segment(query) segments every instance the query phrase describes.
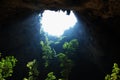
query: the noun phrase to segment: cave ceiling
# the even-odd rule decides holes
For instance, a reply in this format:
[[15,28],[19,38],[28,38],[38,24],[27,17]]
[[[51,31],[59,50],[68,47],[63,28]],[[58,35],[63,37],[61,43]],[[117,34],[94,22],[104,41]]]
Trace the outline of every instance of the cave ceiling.
[[104,19],[115,16],[120,16],[120,0],[1,0],[0,3],[0,21],[6,18],[15,14],[16,14],[16,11],[20,9],[24,9],[28,10],[27,9],[32,11],[36,11],[41,10],[41,12],[47,9],[56,11],[61,9],[61,10],[65,11],[66,9],[69,15],[69,10],[73,10],[77,12],[84,13],[90,14],[88,15],[91,16],[98,16]]
[[[94,19],[94,22],[95,26],[97,25],[97,27],[94,27],[93,25],[89,27],[86,27],[91,29],[91,34],[95,34],[92,36],[95,37],[98,43],[105,48],[106,48],[107,46],[107,50],[105,51],[113,50],[109,52],[116,51],[118,54],[120,49],[119,47],[115,47],[120,41],[120,19],[120,0],[0,0],[0,49],[6,50],[10,48],[11,49],[17,48],[25,46],[29,42],[28,39],[31,40],[32,43],[34,38],[35,37],[35,33],[37,32],[39,33],[38,29],[33,27],[37,25],[36,22],[39,19],[37,18],[32,16],[33,20],[30,18],[31,20],[28,20],[29,18],[25,16],[29,15],[27,14],[31,15],[31,11],[32,13],[36,12],[43,13],[44,10],[52,10],[56,11],[61,10],[65,11],[66,10],[69,15],[70,9],[71,11],[72,9],[79,18],[79,13],[81,16],[81,14],[88,19],[88,16],[90,19]],[[27,23],[23,23],[22,22],[24,17],[28,18],[25,22]],[[33,36],[32,37],[28,35],[30,32]],[[15,20],[18,20],[19,24],[19,25],[14,23],[18,22]],[[24,26],[28,25],[27,30]],[[11,24],[14,24],[16,24],[15,25],[12,26]],[[29,23],[33,23],[34,24],[29,24]],[[27,34],[28,36],[26,39]],[[38,38],[35,38],[36,39],[38,40]],[[25,31],[28,30],[28,32]],[[108,45],[112,44],[111,45],[111,46]],[[16,26],[16,25],[17,25],[17,29]],[[114,18],[115,16],[115,20]],[[13,19],[13,23],[12,21]],[[22,25],[22,29],[21,27]],[[25,34],[26,32],[26,36]],[[7,45],[7,49],[6,47]],[[22,20],[19,20],[20,19]],[[34,29],[36,30],[33,30]],[[39,41],[38,42],[39,44]]]

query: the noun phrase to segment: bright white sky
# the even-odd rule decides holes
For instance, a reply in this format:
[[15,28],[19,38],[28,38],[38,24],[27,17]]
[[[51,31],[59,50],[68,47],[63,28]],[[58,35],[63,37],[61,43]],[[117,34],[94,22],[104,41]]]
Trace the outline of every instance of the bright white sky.
[[70,27],[74,27],[75,23],[76,25],[77,20],[73,12],[71,11],[70,15],[67,15],[66,12],[60,11],[62,10],[55,12],[56,11],[45,10],[43,14],[43,16],[41,20],[42,27],[44,31],[53,36],[59,37],[63,34],[65,30],[69,29]]

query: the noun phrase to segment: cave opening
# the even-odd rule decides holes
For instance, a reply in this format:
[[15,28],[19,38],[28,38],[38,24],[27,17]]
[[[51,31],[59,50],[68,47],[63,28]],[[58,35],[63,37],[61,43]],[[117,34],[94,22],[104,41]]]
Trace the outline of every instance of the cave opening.
[[65,31],[69,29],[74,27],[77,22],[77,19],[74,13],[72,12],[74,11],[70,11],[68,15],[68,13],[69,12],[60,10],[58,11],[45,10],[43,10],[45,11],[41,14],[40,13],[41,18],[40,19],[41,29],[46,33],[49,35],[56,37],[59,37],[63,35]]

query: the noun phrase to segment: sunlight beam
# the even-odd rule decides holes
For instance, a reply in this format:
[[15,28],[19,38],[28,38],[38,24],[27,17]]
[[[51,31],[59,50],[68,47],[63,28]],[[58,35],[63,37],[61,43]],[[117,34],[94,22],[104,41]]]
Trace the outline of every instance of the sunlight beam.
[[72,10],[70,14],[70,16],[69,14],[68,16],[66,11],[64,12],[60,10],[61,11],[54,12],[56,11],[45,10],[42,17],[41,21],[42,27],[44,31],[44,32],[48,33],[48,34],[53,36],[60,37],[62,34],[63,36],[64,31],[69,29],[70,28],[74,27],[75,23],[76,25],[77,20]]

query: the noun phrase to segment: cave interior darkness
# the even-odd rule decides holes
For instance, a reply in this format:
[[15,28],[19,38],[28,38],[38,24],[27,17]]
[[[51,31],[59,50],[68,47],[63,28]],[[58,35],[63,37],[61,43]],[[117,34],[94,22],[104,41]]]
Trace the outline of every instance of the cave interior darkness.
[[[79,49],[80,49],[75,57],[75,65],[72,70],[69,80],[89,80],[87,79],[96,80],[104,80],[105,74],[110,73],[114,62],[118,63],[120,66],[120,46],[120,30],[119,32],[120,28],[119,29],[120,23],[119,16],[115,16],[108,18],[101,18],[100,16],[94,15],[94,16],[89,13],[89,11],[80,12],[78,11],[74,11],[74,13],[78,20],[79,24],[75,29],[76,30],[73,35],[69,35],[69,32],[65,32],[68,33],[69,39],[75,38],[79,39],[80,44]],[[27,62],[32,61],[30,60],[37,59],[41,65],[43,61],[39,58],[43,55],[41,55],[41,49],[40,42],[41,38],[40,31],[40,22],[39,13],[43,13],[43,10],[32,11],[32,10],[21,8],[23,9],[18,9],[10,16],[0,19],[1,20],[0,25],[0,52],[3,53],[2,56],[14,55],[18,60],[17,64],[14,70],[13,76],[9,78],[15,80],[21,80],[25,77],[27,76],[27,72],[28,70],[26,67]],[[39,67],[40,73],[39,80],[44,80],[45,74],[43,74],[48,72],[43,68],[43,67]],[[52,10],[56,11],[56,8]],[[69,14],[69,10],[67,10],[68,12],[68,16]]]

